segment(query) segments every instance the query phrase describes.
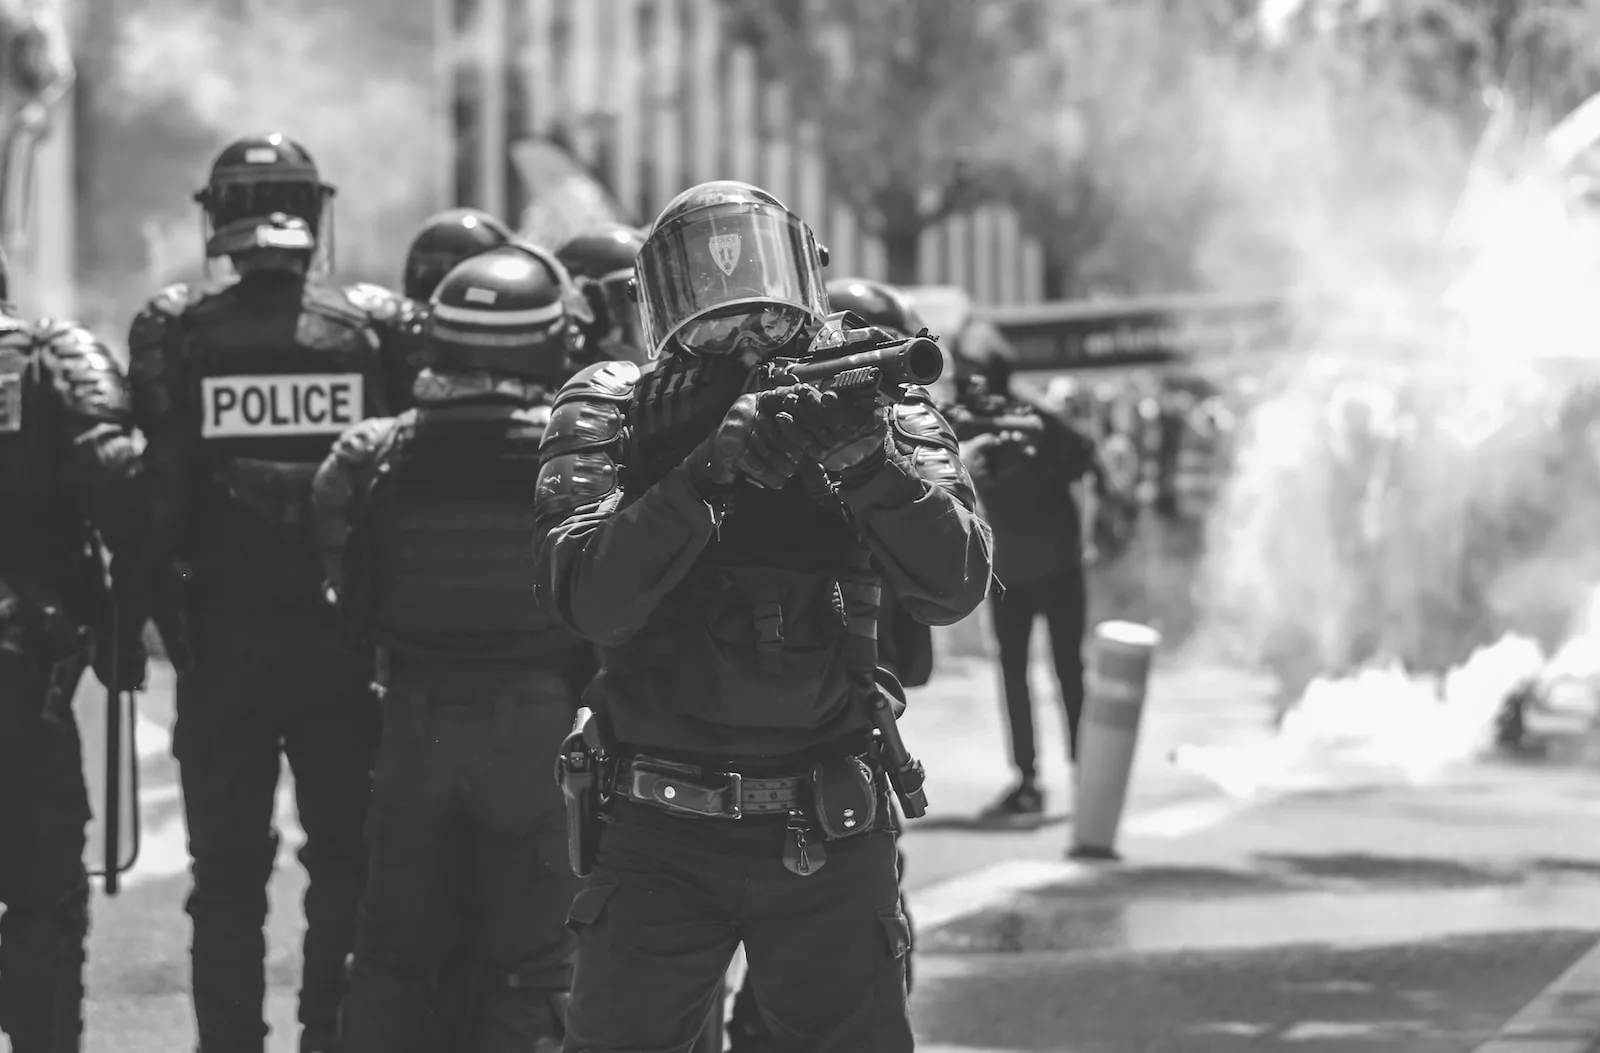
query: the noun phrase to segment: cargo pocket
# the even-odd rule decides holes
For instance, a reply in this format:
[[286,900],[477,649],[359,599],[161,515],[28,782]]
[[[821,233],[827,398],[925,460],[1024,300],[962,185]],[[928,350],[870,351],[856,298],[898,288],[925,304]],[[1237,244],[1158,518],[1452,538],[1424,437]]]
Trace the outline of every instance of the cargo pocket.
[[566,926],[573,932],[581,934],[584,929],[593,926],[601,919],[608,901],[616,891],[617,885],[605,883],[592,883],[580,890],[575,896],[567,914]]
[[911,932],[908,920],[900,909],[896,908],[878,913],[878,917],[885,933],[891,958],[897,961],[907,958],[912,946]]

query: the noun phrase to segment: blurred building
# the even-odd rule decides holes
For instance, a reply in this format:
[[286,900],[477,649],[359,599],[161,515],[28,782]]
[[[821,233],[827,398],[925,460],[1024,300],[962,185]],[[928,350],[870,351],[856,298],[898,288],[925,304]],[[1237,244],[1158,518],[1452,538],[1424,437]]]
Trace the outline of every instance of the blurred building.
[[[887,277],[883,249],[833,193],[814,144],[818,129],[791,121],[786,89],[764,77],[755,50],[730,39],[719,0],[436,0],[443,60],[460,57],[453,70],[454,200],[515,218],[529,205],[529,191],[514,160],[514,146],[523,139],[552,139],[601,179],[633,222],[647,222],[680,189],[715,177],[744,179],[769,189],[812,223],[832,254],[831,273]],[[1037,242],[1022,233],[1015,212],[997,205],[954,218],[924,234],[919,284],[959,284],[983,304],[1032,303],[1044,299],[1043,257]]]

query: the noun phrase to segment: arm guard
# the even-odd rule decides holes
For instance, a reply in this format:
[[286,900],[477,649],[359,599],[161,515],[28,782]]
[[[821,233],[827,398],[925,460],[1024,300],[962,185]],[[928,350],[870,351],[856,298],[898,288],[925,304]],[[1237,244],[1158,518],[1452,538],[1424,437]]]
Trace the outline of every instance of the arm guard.
[[627,407],[638,383],[639,371],[631,362],[604,362],[586,368],[574,376],[557,394],[540,448],[540,470],[537,491],[537,512],[542,529],[577,512],[592,511],[620,489],[621,453],[626,441]]
[[912,618],[925,624],[949,624],[968,616],[985,598],[992,571],[992,533],[977,512],[973,483],[959,455],[955,432],[934,407],[924,388],[912,387],[903,401],[891,408],[889,453],[883,465],[871,477],[840,488],[840,495],[853,512],[860,533],[883,570],[885,580]]
[[113,556],[111,569],[115,594],[122,608],[125,630],[136,635],[148,616],[153,577],[151,505],[147,478],[134,430],[130,396],[123,372],[104,345],[86,329],[68,323],[40,322],[38,331],[40,361],[62,408],[65,483],[77,494],[83,513],[100,534]]
[[976,496],[972,479],[960,457],[959,444],[955,431],[935,407],[925,388],[917,387],[908,390],[906,398],[890,408],[891,434],[895,452],[907,462],[912,473],[925,482],[948,491],[968,511],[976,509]]
[[578,373],[558,395],[541,449],[535,548],[541,601],[552,616],[574,632],[602,645],[620,644],[637,631],[694,564],[714,531],[716,518],[690,485],[685,468],[675,468],[642,494],[623,494],[621,456],[628,443],[628,407],[639,379],[639,369],[628,361],[598,363]]
[[186,314],[206,294],[198,288],[180,284],[168,287],[152,298],[135,318],[130,328],[128,376],[133,420],[146,439],[143,460],[148,472],[158,558],[169,561],[177,556],[180,530],[187,518],[187,471],[199,439],[182,425],[187,407]]
[[366,499],[382,462],[397,432],[398,419],[390,417],[369,419],[354,426],[341,435],[315,475],[312,485],[312,512],[315,535],[327,582],[338,592],[343,591],[345,546],[357,522],[358,505]]

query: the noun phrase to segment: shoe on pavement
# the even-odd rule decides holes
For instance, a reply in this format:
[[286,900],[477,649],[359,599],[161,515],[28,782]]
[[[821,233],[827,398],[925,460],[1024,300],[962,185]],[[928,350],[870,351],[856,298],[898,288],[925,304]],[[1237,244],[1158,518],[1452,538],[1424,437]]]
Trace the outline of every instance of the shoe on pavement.
[[1044,802],[1042,792],[1032,782],[1023,782],[978,814],[980,821],[999,823],[1023,823],[1040,820],[1044,811]]

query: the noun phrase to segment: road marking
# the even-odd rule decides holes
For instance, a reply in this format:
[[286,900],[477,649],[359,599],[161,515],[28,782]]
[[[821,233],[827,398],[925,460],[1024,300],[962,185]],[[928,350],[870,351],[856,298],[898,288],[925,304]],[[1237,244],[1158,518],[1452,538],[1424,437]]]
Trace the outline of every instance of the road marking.
[[1600,1037],[1600,944],[1597,944],[1502,1027],[1493,1038],[1476,1048],[1475,1053],[1591,1053]]
[[1065,861],[1011,859],[995,863],[908,894],[910,913],[920,929],[936,928],[1009,901],[1019,893],[1050,885],[1090,879],[1096,869],[1091,866]]
[[[1012,901],[1019,894],[1047,886],[1088,880],[1102,869],[1094,865],[1065,861],[1009,859],[953,877],[908,894],[911,913],[920,929],[935,928]],[[1265,794],[1249,799],[1222,798],[1184,801],[1135,813],[1122,823],[1123,834],[1150,839],[1173,839],[1190,836],[1274,798]]]

